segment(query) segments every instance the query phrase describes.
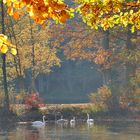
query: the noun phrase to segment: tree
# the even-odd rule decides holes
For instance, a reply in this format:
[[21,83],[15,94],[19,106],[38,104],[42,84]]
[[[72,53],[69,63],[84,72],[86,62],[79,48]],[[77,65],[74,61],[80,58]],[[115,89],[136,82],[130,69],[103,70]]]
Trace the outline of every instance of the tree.
[[[31,17],[38,23],[42,24],[45,23],[46,20],[51,18],[52,19],[57,21],[61,23],[63,23],[72,16],[69,14],[71,13],[71,9],[70,9],[61,1],[49,0],[45,2],[44,0],[35,0],[37,1],[31,0],[18,0],[14,1],[10,0],[3,0],[1,1],[2,19],[2,23],[1,21],[2,29],[2,34],[5,34],[4,19],[4,5],[5,3],[8,8],[7,11],[8,12],[10,16],[11,14],[15,19],[19,19],[20,16],[23,16],[23,12],[21,12],[21,8],[22,9],[26,7],[26,9]],[[3,73],[4,84],[5,96],[6,97],[5,100],[6,104],[5,105],[7,109],[8,110],[9,110],[8,91],[7,84],[6,67],[6,55],[4,54],[2,55],[3,61],[3,67],[2,65]],[[5,42],[1,39],[2,44],[1,47],[1,52],[7,53],[7,46],[3,44]],[[13,49],[11,49],[12,53],[15,54],[15,50]],[[4,37],[5,39],[5,36]]]
[[[5,24],[4,26],[5,22],[4,7],[3,1],[1,1],[1,20],[2,34],[0,36],[0,52],[3,53],[2,56],[2,65],[3,77],[3,81],[5,96],[5,101],[4,103],[5,109],[8,113],[9,111],[9,98],[8,93],[7,82],[6,67],[6,54],[8,50],[8,46],[12,46],[13,47],[13,45],[8,41],[7,36],[3,35],[5,34]],[[16,54],[16,50],[13,48],[9,49],[11,50],[12,54],[16,55],[14,54]]]
[[[98,30],[103,29],[107,34],[107,31],[112,29],[112,30],[116,31],[117,27],[118,28],[125,31],[127,28],[128,30],[126,34],[127,34],[126,43],[126,51],[128,56],[133,56],[134,57],[135,52],[138,51],[133,42],[132,43],[133,38],[136,38],[136,31],[140,29],[140,20],[139,16],[140,12],[139,8],[140,6],[140,1],[138,0],[131,1],[115,0],[107,0],[103,1],[99,0],[91,0],[87,1],[79,0],[77,1],[81,4],[80,5],[77,10],[80,14],[82,17],[83,21],[93,29]],[[136,67],[135,63],[128,60],[129,61],[125,62],[126,70],[126,83],[127,93],[130,92],[132,93],[133,88],[131,87],[130,82],[131,76],[132,78],[135,74]],[[109,41],[105,40],[107,41],[104,45],[108,42],[109,44]],[[124,49],[122,46],[120,49]],[[122,61],[124,62],[126,59],[126,58]],[[104,36],[107,38],[108,35]],[[109,49],[112,49],[108,47],[106,47]]]
[[[39,29],[39,27],[26,16],[21,20],[16,24],[15,24],[13,28],[11,27],[14,30],[16,38],[17,45],[18,55],[16,55],[16,63],[15,63],[14,58],[9,55],[8,56],[7,60],[10,65],[8,71],[9,75],[10,76],[12,81],[15,78],[22,78],[21,81],[23,82],[24,77],[25,78],[27,71],[31,71],[31,74],[29,74],[29,77],[31,77],[32,84],[28,86],[31,86],[31,91],[36,91],[35,84],[35,80],[38,75],[42,73],[48,74],[51,72],[51,68],[54,66],[60,66],[60,60],[57,56],[57,49],[54,47],[49,47],[48,42],[48,37],[49,39],[47,32],[48,29]],[[12,67],[15,66],[16,66],[16,64],[19,65],[20,64],[20,67],[18,65],[18,68],[17,70],[16,67]],[[25,88],[23,85],[21,87],[22,89]],[[30,30],[32,27],[32,32],[31,34]],[[14,36],[10,38],[13,40]],[[20,60],[20,62],[19,64],[18,60]],[[26,29],[25,27],[26,25]]]

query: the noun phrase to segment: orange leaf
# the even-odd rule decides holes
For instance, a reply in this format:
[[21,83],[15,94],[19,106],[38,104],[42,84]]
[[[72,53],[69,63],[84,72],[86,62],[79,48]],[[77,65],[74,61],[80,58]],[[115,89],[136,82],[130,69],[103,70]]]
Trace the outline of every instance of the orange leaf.
[[18,12],[16,12],[13,14],[13,18],[16,20],[18,20],[20,17]]
[[13,8],[12,7],[8,7],[7,12],[11,17],[13,14]]

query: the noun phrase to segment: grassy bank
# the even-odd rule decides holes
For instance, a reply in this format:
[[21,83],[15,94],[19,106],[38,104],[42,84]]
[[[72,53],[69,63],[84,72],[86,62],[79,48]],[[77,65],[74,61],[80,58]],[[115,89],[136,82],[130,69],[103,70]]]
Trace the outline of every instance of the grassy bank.
[[38,109],[36,108],[28,109],[24,106],[26,105],[13,105],[12,108],[13,112],[17,115],[20,121],[28,121],[37,120],[43,117],[42,116],[42,115],[46,115],[48,121],[53,121],[58,119],[62,116],[67,119],[69,120],[73,117],[77,117],[75,118],[80,121],[85,121],[87,118],[87,113],[90,114],[90,117],[95,119],[97,121],[139,121],[140,123],[140,112],[136,111],[121,110],[118,112],[101,111],[97,111],[93,106],[92,104],[88,103],[86,104],[46,104],[46,106]]

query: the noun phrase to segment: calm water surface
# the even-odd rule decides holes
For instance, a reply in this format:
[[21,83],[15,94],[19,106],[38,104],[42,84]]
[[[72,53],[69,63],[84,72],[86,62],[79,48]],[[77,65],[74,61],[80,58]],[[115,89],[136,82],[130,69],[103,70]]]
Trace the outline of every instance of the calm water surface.
[[65,125],[60,125],[52,123],[47,124],[45,127],[40,128],[36,128],[29,125],[22,125],[12,126],[14,127],[8,126],[9,127],[4,126],[0,128],[0,140],[140,140],[140,123],[127,123],[129,122],[124,123],[120,122],[114,123],[109,123],[105,122],[103,123],[97,123],[91,126],[89,126],[85,123],[80,123],[82,124],[77,123],[75,126]]

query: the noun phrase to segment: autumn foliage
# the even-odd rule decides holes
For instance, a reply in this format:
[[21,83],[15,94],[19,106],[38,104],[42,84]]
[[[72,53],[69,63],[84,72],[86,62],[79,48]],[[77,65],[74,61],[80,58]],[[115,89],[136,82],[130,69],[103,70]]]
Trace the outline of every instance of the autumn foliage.
[[80,14],[82,17],[84,22],[88,24],[87,25],[91,26],[91,28],[95,29],[102,28],[105,30],[109,30],[107,29],[112,28],[119,25],[119,26],[126,27],[130,25],[131,25],[131,31],[134,32],[136,28],[137,29],[140,29],[140,23],[139,25],[140,17],[139,18],[140,10],[140,2],[139,0],[131,1],[126,2],[125,0],[88,0],[77,0],[80,5],[77,9],[77,10]]
[[17,52],[14,45],[9,42],[11,41],[9,41],[7,36],[2,34],[0,34],[0,52],[5,54],[6,53],[7,53],[9,49],[10,51],[14,56],[15,54],[16,56]]
[[103,86],[99,88],[96,93],[91,93],[89,97],[94,106],[99,110],[108,110],[110,105],[112,104],[110,104],[110,100],[112,96],[112,94],[110,88],[106,86]]
[[71,17],[71,12],[74,11],[67,6],[69,5],[63,4],[65,3],[61,0],[13,0],[5,0],[5,4],[9,7],[8,8],[7,12],[16,19],[19,19],[24,14],[22,10],[25,9],[29,14],[32,19],[34,19],[37,23],[42,24],[47,21],[51,19],[57,21],[61,23],[63,23],[68,19]]
[[32,109],[35,108],[37,109],[41,107],[45,106],[45,104],[43,104],[43,100],[40,98],[38,93],[32,93],[28,95],[25,97],[25,105],[26,105],[30,108]]

